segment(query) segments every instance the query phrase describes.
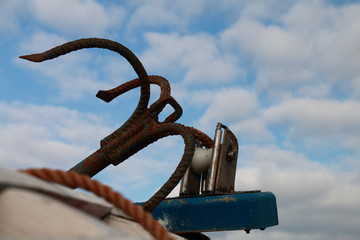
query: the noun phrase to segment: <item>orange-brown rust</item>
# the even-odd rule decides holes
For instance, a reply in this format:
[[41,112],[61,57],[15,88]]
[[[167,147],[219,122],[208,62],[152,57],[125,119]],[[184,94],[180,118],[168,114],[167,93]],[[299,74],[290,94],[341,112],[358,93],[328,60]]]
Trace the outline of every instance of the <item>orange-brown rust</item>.
[[[110,164],[117,165],[145,147],[161,138],[173,135],[181,135],[184,141],[185,145],[184,153],[180,162],[173,173],[165,184],[142,206],[149,211],[152,211],[171,191],[179,182],[185,173],[191,162],[195,147],[195,138],[203,146],[208,148],[212,146],[213,142],[207,135],[196,129],[176,123],[174,122],[181,117],[182,111],[181,107],[171,95],[169,82],[165,78],[158,76],[148,76],[146,71],[142,64],[135,54],[127,48],[119,43],[107,39],[87,38],[69,42],[51,49],[42,53],[23,56],[20,57],[31,61],[39,62],[55,58],[80,49],[89,48],[104,48],[118,53],[122,56],[127,59],[137,74],[138,78],[112,89],[99,91],[97,96],[108,102],[120,95],[136,87],[140,87],[140,98],[137,107],[129,118],[123,125],[101,141],[101,148],[82,161],[71,169],[69,171],[85,174],[92,177]],[[161,91],[159,99],[149,107],[148,106],[150,95],[150,83],[156,84],[160,86]],[[170,115],[162,122],[158,122],[158,115],[168,104],[174,108],[174,112]]]

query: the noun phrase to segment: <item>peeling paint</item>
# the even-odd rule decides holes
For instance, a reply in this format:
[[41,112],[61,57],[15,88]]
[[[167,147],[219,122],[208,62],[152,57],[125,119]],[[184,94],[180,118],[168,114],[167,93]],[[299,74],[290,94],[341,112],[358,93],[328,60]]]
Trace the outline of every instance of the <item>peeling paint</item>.
[[161,225],[167,229],[171,228],[172,224],[172,220],[170,216],[170,215],[165,213],[162,218],[159,218],[158,221]]
[[157,207],[152,213],[154,218],[159,220],[162,225],[166,227],[169,231],[176,233],[193,232],[223,231],[238,230],[264,229],[273,226],[278,225],[278,219],[276,201],[275,195],[270,192],[257,192],[251,191],[251,192],[220,195],[213,195],[168,199]]
[[186,201],[182,200],[183,199],[178,199],[178,202],[182,204],[186,204]]

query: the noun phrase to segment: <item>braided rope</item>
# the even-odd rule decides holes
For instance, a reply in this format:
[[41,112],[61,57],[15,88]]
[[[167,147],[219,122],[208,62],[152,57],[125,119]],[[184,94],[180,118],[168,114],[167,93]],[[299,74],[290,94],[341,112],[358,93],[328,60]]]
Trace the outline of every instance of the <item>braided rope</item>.
[[53,182],[67,186],[73,188],[79,187],[89,191],[113,204],[113,205],[122,210],[128,215],[130,216],[137,222],[154,237],[159,240],[171,240],[173,239],[167,231],[151,216],[149,212],[145,211],[142,207],[134,204],[129,200],[124,197],[119,193],[114,191],[108,186],[101,184],[99,181],[90,179],[87,175],[83,175],[72,172],[66,172],[59,170],[54,170],[48,169],[42,168],[44,169],[29,169],[19,171],[25,173],[46,181]]

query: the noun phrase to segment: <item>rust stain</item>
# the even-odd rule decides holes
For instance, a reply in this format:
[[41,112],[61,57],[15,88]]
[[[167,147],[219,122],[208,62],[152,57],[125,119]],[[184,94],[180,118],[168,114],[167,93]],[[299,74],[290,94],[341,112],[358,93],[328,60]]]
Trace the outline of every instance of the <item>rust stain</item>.
[[212,199],[206,200],[206,202],[211,203],[220,202],[224,202],[228,203],[232,202],[236,202],[236,198],[232,197],[229,197],[225,196],[219,199]]
[[186,204],[186,201],[182,200],[183,199],[178,199],[177,201],[182,204]]
[[[169,179],[143,206],[146,210],[151,212],[174,188],[179,182],[184,175],[191,162],[195,148],[195,139],[202,146],[210,149],[213,145],[213,140],[204,133],[194,128],[175,123],[182,116],[182,109],[178,102],[171,95],[169,82],[165,78],[158,76],[149,76],[137,56],[127,48],[119,43],[107,39],[91,38],[86,38],[66,43],[51,49],[42,53],[23,56],[21,58],[36,62],[40,62],[55,58],[80,49],[89,48],[104,48],[118,53],[128,61],[138,76],[138,78],[127,82],[119,86],[109,90],[100,90],[96,96],[104,101],[109,102],[120,95],[134,88],[140,87],[140,96],[138,104],[132,115],[123,125],[101,141],[101,148],[68,171],[84,174],[92,177],[110,164],[117,165],[147,146],[156,141],[162,138],[173,135],[181,135],[184,140],[185,146],[184,152],[181,160],[174,172]],[[150,84],[155,84],[160,86],[160,96],[153,104],[148,107],[150,96]],[[170,105],[175,110],[162,122],[158,122],[158,116],[167,105]]]

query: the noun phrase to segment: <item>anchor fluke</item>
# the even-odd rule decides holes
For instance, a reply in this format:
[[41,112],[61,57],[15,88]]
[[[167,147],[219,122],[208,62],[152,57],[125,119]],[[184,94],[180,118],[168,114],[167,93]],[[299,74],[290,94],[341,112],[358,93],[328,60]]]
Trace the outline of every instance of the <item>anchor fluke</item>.
[[24,59],[34,62],[40,62],[44,61],[44,59],[42,55],[43,54],[30,54],[32,55],[26,55],[20,56],[18,57]]

